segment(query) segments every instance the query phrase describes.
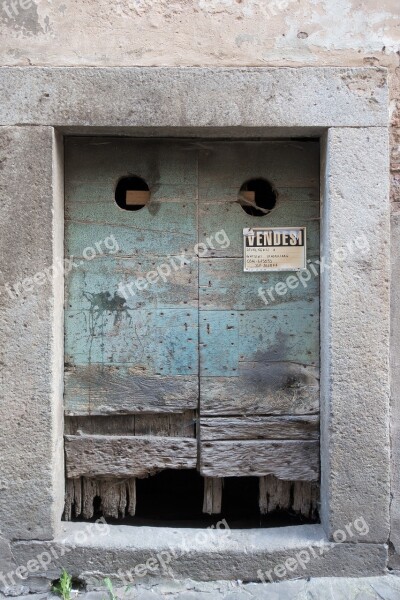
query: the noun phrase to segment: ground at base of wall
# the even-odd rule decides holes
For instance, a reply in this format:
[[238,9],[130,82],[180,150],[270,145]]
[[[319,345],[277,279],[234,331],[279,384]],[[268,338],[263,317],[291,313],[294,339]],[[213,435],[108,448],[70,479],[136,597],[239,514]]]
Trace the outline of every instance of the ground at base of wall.
[[[175,580],[133,584],[127,588],[121,588],[114,590],[116,599],[137,600],[158,600],[164,598],[171,600],[246,600],[269,598],[268,600],[394,600],[400,600],[400,577],[392,575],[364,578],[315,578],[308,580],[296,580],[265,584],[261,583],[252,583],[244,584],[238,581],[196,582],[191,580],[179,581]],[[108,591],[104,589],[87,592],[77,592],[72,594],[72,600],[110,600],[111,596]],[[15,600],[56,600],[59,596],[44,593],[13,597]],[[5,598],[4,594],[0,594],[0,598]]]

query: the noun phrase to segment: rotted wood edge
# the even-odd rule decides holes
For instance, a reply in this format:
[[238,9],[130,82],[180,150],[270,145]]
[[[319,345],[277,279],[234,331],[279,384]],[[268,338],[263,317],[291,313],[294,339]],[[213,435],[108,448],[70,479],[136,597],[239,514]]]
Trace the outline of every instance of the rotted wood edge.
[[105,478],[120,477],[136,477],[143,478],[165,469],[195,469],[197,465],[197,440],[193,438],[186,438],[155,436],[113,436],[91,435],[73,436],[65,435],[66,469],[68,478],[85,477],[100,477]]
[[319,443],[315,441],[286,440],[262,441],[220,441],[200,442],[200,472],[203,476],[212,477],[241,476],[265,476],[271,474],[282,480],[319,481]]
[[225,440],[259,440],[266,439],[319,440],[319,415],[293,416],[288,416],[235,417],[226,417],[200,418],[200,435],[202,441]]

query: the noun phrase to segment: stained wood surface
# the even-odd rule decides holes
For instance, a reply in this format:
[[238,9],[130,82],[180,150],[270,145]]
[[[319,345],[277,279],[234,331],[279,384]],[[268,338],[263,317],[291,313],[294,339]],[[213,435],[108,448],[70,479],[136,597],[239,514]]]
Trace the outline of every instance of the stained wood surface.
[[319,440],[319,416],[315,415],[306,416],[248,417],[200,418],[200,436],[202,441],[225,440],[258,440],[262,439],[311,440]]
[[263,476],[272,474],[281,479],[290,480],[317,481],[319,477],[319,444],[315,441],[288,441],[213,441],[200,443],[200,471],[202,475],[209,477],[244,476]]
[[[189,306],[197,308],[198,304],[198,261],[189,256],[182,257],[171,255],[165,262],[153,256],[145,254],[138,257],[99,256],[90,261],[84,261],[80,265],[78,259],[79,268],[73,269],[68,276],[68,286],[66,292],[66,307],[72,310],[78,306],[83,310],[97,312],[101,310],[101,304],[98,309],[94,309],[93,300],[102,300],[105,289],[110,295],[109,302],[104,306],[115,313],[146,307],[154,309],[182,308]],[[111,300],[117,294],[117,304],[112,305]],[[181,267],[182,259],[190,261]],[[162,278],[157,268],[161,268]],[[149,275],[150,280],[145,278]]]
[[66,468],[68,478],[85,477],[145,477],[165,469],[195,469],[197,464],[197,443],[196,439],[169,437],[147,436],[106,436],[96,435],[70,436],[65,436]]
[[130,414],[139,412],[170,413],[182,412],[188,409],[197,409],[198,401],[198,375],[188,376],[144,376],[138,366],[126,367],[115,367],[91,364],[74,367],[65,372],[64,397],[66,415],[93,415]]
[[[313,276],[309,278],[301,273],[287,273],[283,275],[279,272],[243,272],[243,258],[221,258],[217,260],[210,258],[200,259],[199,266],[199,304],[201,309],[206,310],[224,311],[267,310],[272,312],[264,312],[263,319],[273,319],[275,314],[280,319],[280,314],[272,311],[279,310],[294,311],[308,309],[310,313],[319,314],[319,276]],[[296,286],[292,290],[288,286],[285,294],[279,295],[274,289],[276,284],[286,281],[290,276],[289,285]],[[259,292],[260,288],[264,293],[267,303],[266,305]],[[303,276],[304,286],[300,281]],[[318,265],[314,266],[318,273]]]
[[284,511],[289,509],[291,505],[291,498],[292,482],[279,479],[273,475],[268,475],[259,478],[259,506],[261,514],[267,514],[276,510],[280,510]]
[[93,435],[152,435],[178,437],[195,437],[195,431],[196,415],[195,411],[186,411],[179,414],[165,414],[161,413],[151,414],[119,415],[93,416],[65,417],[65,434],[74,435],[80,435],[84,434]]
[[202,512],[208,514],[220,514],[222,509],[223,478],[214,478],[204,477],[204,493],[203,508]]
[[197,373],[198,365],[198,312],[194,308],[150,310],[128,310],[123,307],[118,299],[104,296],[100,298],[92,297],[92,310],[66,310],[65,317],[67,321],[68,333],[65,345],[66,361],[73,365],[82,365],[91,364],[133,366],[136,370],[136,374],[141,376],[168,375],[189,375]]
[[318,368],[295,363],[278,361],[268,363],[256,362],[239,364],[238,377],[211,377],[203,376],[201,380],[201,416],[207,416],[242,415],[246,416],[261,415],[294,415],[317,414],[319,410],[319,372]]

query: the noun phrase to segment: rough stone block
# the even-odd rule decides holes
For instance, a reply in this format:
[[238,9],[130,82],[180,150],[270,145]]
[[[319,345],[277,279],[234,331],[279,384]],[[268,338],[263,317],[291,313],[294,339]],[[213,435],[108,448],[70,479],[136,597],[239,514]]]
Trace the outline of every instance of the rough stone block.
[[54,155],[56,142],[52,127],[2,127],[0,131],[0,186],[1,194],[0,217],[1,228],[0,253],[2,260],[0,279],[0,303],[2,316],[0,323],[1,380],[0,429],[0,477],[2,489],[0,496],[0,519],[3,535],[15,539],[52,539],[61,515],[63,480],[62,414],[61,409],[62,387],[61,370],[63,282],[61,277],[52,277],[51,268],[58,252],[62,256],[62,210],[53,204],[53,197],[60,194]]
[[353,126],[387,125],[387,109],[388,95],[385,69],[379,68],[176,68],[73,68],[7,67],[0,69],[0,124],[11,125],[20,123],[59,126],[130,127],[224,127],[259,128]]
[[322,367],[321,382],[321,431],[322,512],[323,522],[329,536],[358,517],[363,517],[370,529],[364,541],[387,542],[389,530],[390,471],[389,422],[389,243],[388,137],[386,128],[360,129],[356,128],[334,129],[328,132],[328,152],[325,169],[322,246],[322,253],[328,267],[322,271],[321,356]]

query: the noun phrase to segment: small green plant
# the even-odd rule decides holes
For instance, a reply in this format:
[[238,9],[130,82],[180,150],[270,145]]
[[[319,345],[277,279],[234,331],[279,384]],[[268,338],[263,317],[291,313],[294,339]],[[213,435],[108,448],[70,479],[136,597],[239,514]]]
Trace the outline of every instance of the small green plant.
[[112,600],[118,600],[115,594],[112,581],[111,580],[109,577],[105,577],[104,582],[107,588],[109,595],[109,599]]
[[63,568],[61,576],[58,582],[52,587],[52,591],[60,596],[64,600],[71,600],[72,582],[72,576],[68,574],[68,572]]

